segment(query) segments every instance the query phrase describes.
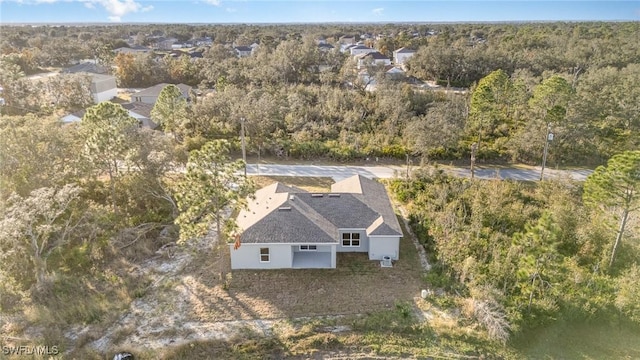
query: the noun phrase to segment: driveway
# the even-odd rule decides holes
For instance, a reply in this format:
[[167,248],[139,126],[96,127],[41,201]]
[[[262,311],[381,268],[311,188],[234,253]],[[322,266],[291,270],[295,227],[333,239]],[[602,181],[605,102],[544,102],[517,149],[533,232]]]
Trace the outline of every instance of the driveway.
[[[260,164],[248,164],[247,169],[248,175],[318,177],[331,177],[337,181],[358,174],[370,178],[391,178],[405,175],[407,170],[405,166],[338,166],[304,165]],[[514,168],[480,167],[475,170],[475,177],[482,179],[507,179],[523,181],[537,181],[540,177],[540,168],[524,169]],[[569,178],[583,182],[593,170],[565,170],[545,169],[545,179],[556,178]],[[470,177],[470,172],[468,168],[452,167],[442,167],[446,172],[459,177]]]

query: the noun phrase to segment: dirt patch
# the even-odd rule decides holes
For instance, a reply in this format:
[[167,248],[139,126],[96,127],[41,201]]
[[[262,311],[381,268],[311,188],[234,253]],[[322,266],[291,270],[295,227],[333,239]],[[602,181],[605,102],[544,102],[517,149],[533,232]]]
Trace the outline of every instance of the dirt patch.
[[399,302],[411,302],[420,291],[420,264],[411,240],[407,238],[401,240],[400,259],[392,268],[381,268],[378,261],[369,261],[366,254],[337,253],[337,269],[266,270],[256,271],[249,270],[233,271],[230,287],[225,290],[218,276],[219,269],[218,256],[214,250],[215,238],[209,238],[185,248],[179,248],[169,257],[164,256],[150,261],[141,267],[153,281],[141,297],[133,301],[128,311],[99,338],[91,343],[91,347],[103,353],[123,349],[157,349],[198,340],[216,339],[223,340],[247,333],[270,335],[274,327],[282,320],[346,314],[364,314],[392,308]]
[[256,184],[257,188],[261,188],[272,184],[276,182],[279,182],[286,185],[294,186],[309,192],[329,192],[331,188],[331,185],[336,182],[330,177],[302,177],[280,176],[261,176],[251,176],[251,178]]

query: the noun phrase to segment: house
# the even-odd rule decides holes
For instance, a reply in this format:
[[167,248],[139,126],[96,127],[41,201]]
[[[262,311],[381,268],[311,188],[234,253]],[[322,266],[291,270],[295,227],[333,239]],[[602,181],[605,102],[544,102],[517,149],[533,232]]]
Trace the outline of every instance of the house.
[[317,45],[319,50],[325,52],[330,51],[334,49],[334,46],[330,44],[326,43],[321,43]]
[[237,54],[238,57],[240,58],[247,57],[251,55],[253,50],[254,49],[249,46],[238,46],[234,47],[234,49]]
[[117,96],[117,86],[115,77],[106,73],[107,69],[101,65],[91,62],[84,62],[65,69],[60,72],[62,73],[75,74],[82,74],[87,75],[91,78],[90,91],[95,103],[111,100],[113,98]]
[[394,80],[401,80],[405,78],[406,74],[404,70],[398,67],[394,66],[388,66],[388,70],[387,68],[385,72],[385,76],[387,79]]
[[354,56],[376,52],[376,50],[372,48],[362,45],[358,45],[354,47],[351,47],[349,50],[351,55]]
[[124,103],[120,105],[128,111],[129,115],[137,119],[140,127],[144,127],[152,129],[156,129],[159,125],[151,120],[151,110],[153,109],[153,105],[142,102],[133,102],[131,103]]
[[376,51],[369,53],[361,54],[355,57],[357,61],[357,69],[364,68],[370,61],[372,65],[380,66],[386,66],[391,65],[391,60],[387,57],[380,53]]
[[344,36],[340,36],[338,42],[343,45],[354,44],[356,43],[356,39],[355,36],[351,36],[343,35]]
[[[161,83],[156,85],[140,91],[131,95],[132,102],[141,102],[153,105],[156,101],[161,91],[169,84],[165,83]],[[184,84],[177,84],[176,86],[179,88],[182,94],[185,99],[189,100],[192,87]]]
[[408,49],[403,47],[399,49],[398,49],[393,52],[394,63],[397,65],[401,65],[405,64],[406,61],[414,55],[415,55],[416,51],[411,49]]
[[238,231],[235,244],[230,244],[231,262],[232,269],[322,268],[336,268],[336,254],[342,252],[354,252],[367,253],[370,260],[399,260],[399,241],[403,234],[384,186],[376,181],[359,175],[355,175],[332,185],[330,193],[311,193],[278,183],[273,184],[257,191],[254,199],[249,199],[248,207],[240,212],[237,219]]
[[113,51],[116,55],[121,53],[126,54],[132,54],[147,53],[151,51],[152,50],[148,48],[143,46],[137,45],[133,45],[129,47],[122,47],[114,49]]
[[[142,103],[125,103],[120,105],[125,108],[130,116],[138,120],[139,126],[148,128],[153,129],[157,128],[157,124],[150,120],[150,115],[153,105]],[[77,123],[81,121],[86,111],[87,110],[82,110],[66,115],[60,119],[63,124]]]

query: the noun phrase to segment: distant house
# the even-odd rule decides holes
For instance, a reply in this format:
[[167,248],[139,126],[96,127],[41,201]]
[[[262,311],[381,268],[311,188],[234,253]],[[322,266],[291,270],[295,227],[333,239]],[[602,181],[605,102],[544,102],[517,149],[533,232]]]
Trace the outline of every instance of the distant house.
[[323,44],[327,44],[326,38],[322,36],[318,36],[320,37],[316,38],[316,43],[319,45]]
[[360,69],[366,66],[366,65],[370,60],[373,65],[384,66],[391,65],[391,60],[387,57],[380,53],[376,51],[372,52],[358,55],[355,57],[357,61],[357,68]]
[[389,66],[387,70],[386,68],[385,75],[385,77],[392,80],[401,80],[405,78],[406,74],[404,70],[398,67],[393,66]]
[[338,42],[341,44],[345,45],[350,44],[354,44],[356,43],[356,39],[354,36],[350,36],[344,35],[340,37],[339,38]]
[[376,52],[376,50],[372,48],[362,45],[356,45],[358,46],[351,47],[349,50],[351,55],[354,56]]
[[[121,104],[128,112],[130,116],[138,120],[139,126],[148,128],[153,129],[157,128],[157,124],[150,120],[150,114],[153,107],[152,105],[143,103],[124,103],[126,104]],[[61,122],[65,124],[80,122],[85,114],[86,110],[82,110],[66,115],[61,118]]]
[[[140,91],[131,95],[132,102],[140,102],[153,105],[156,101],[161,91],[169,84],[165,83],[161,83],[156,85]],[[190,95],[189,94],[192,88],[193,87],[183,84],[177,84],[177,86],[180,90],[185,99],[189,100]]]
[[92,62],[88,62],[84,63],[81,63],[65,69],[60,72],[62,73],[75,74],[83,74],[87,75],[91,78],[90,91],[95,103],[111,100],[113,98],[117,96],[117,86],[115,77],[106,73],[108,71],[105,67]]
[[159,125],[151,120],[151,110],[153,109],[153,105],[141,102],[133,102],[131,103],[127,103],[121,104],[124,108],[128,110],[129,115],[137,119],[140,127],[144,127],[152,129],[156,129]]
[[115,49],[113,51],[116,55],[121,53],[126,54],[132,54],[147,53],[151,51],[151,49],[143,46],[137,45],[133,45],[129,47],[123,47]]
[[414,55],[415,55],[416,51],[411,49],[408,49],[403,47],[399,49],[398,49],[393,52],[394,62],[397,65],[404,65],[406,61]]
[[325,52],[330,51],[334,49],[334,46],[325,42],[326,43],[322,43],[318,44],[318,49],[321,51]]
[[245,57],[251,56],[253,50],[254,49],[249,46],[235,46],[234,49],[238,57],[242,58]]
[[197,38],[190,40],[197,46],[211,46],[213,43],[213,39],[210,37],[199,37],[201,38]]
[[237,224],[239,229],[235,244],[230,244],[231,260],[231,269],[323,268],[336,268],[336,254],[343,252],[359,252],[368,254],[370,260],[383,261],[388,265],[399,258],[399,241],[403,234],[384,186],[376,181],[359,175],[355,175],[332,185],[330,193],[310,193],[278,183],[273,184],[257,191],[254,199],[248,199],[248,208],[240,212],[237,218]]

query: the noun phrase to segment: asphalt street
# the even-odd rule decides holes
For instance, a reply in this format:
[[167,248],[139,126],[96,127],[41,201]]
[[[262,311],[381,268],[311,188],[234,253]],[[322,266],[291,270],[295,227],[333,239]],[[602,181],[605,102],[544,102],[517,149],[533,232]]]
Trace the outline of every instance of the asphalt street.
[[[260,164],[248,164],[247,169],[248,175],[319,177],[331,177],[337,181],[358,174],[370,178],[392,178],[398,176],[405,176],[407,167],[399,166],[338,166],[304,165]],[[524,181],[536,181],[540,179],[540,168],[527,169],[482,167],[475,170],[475,177],[482,179],[508,179]],[[569,178],[583,182],[593,170],[565,170],[545,169],[545,179],[556,178]],[[461,177],[471,177],[469,168],[443,167],[442,169],[453,175]]]

